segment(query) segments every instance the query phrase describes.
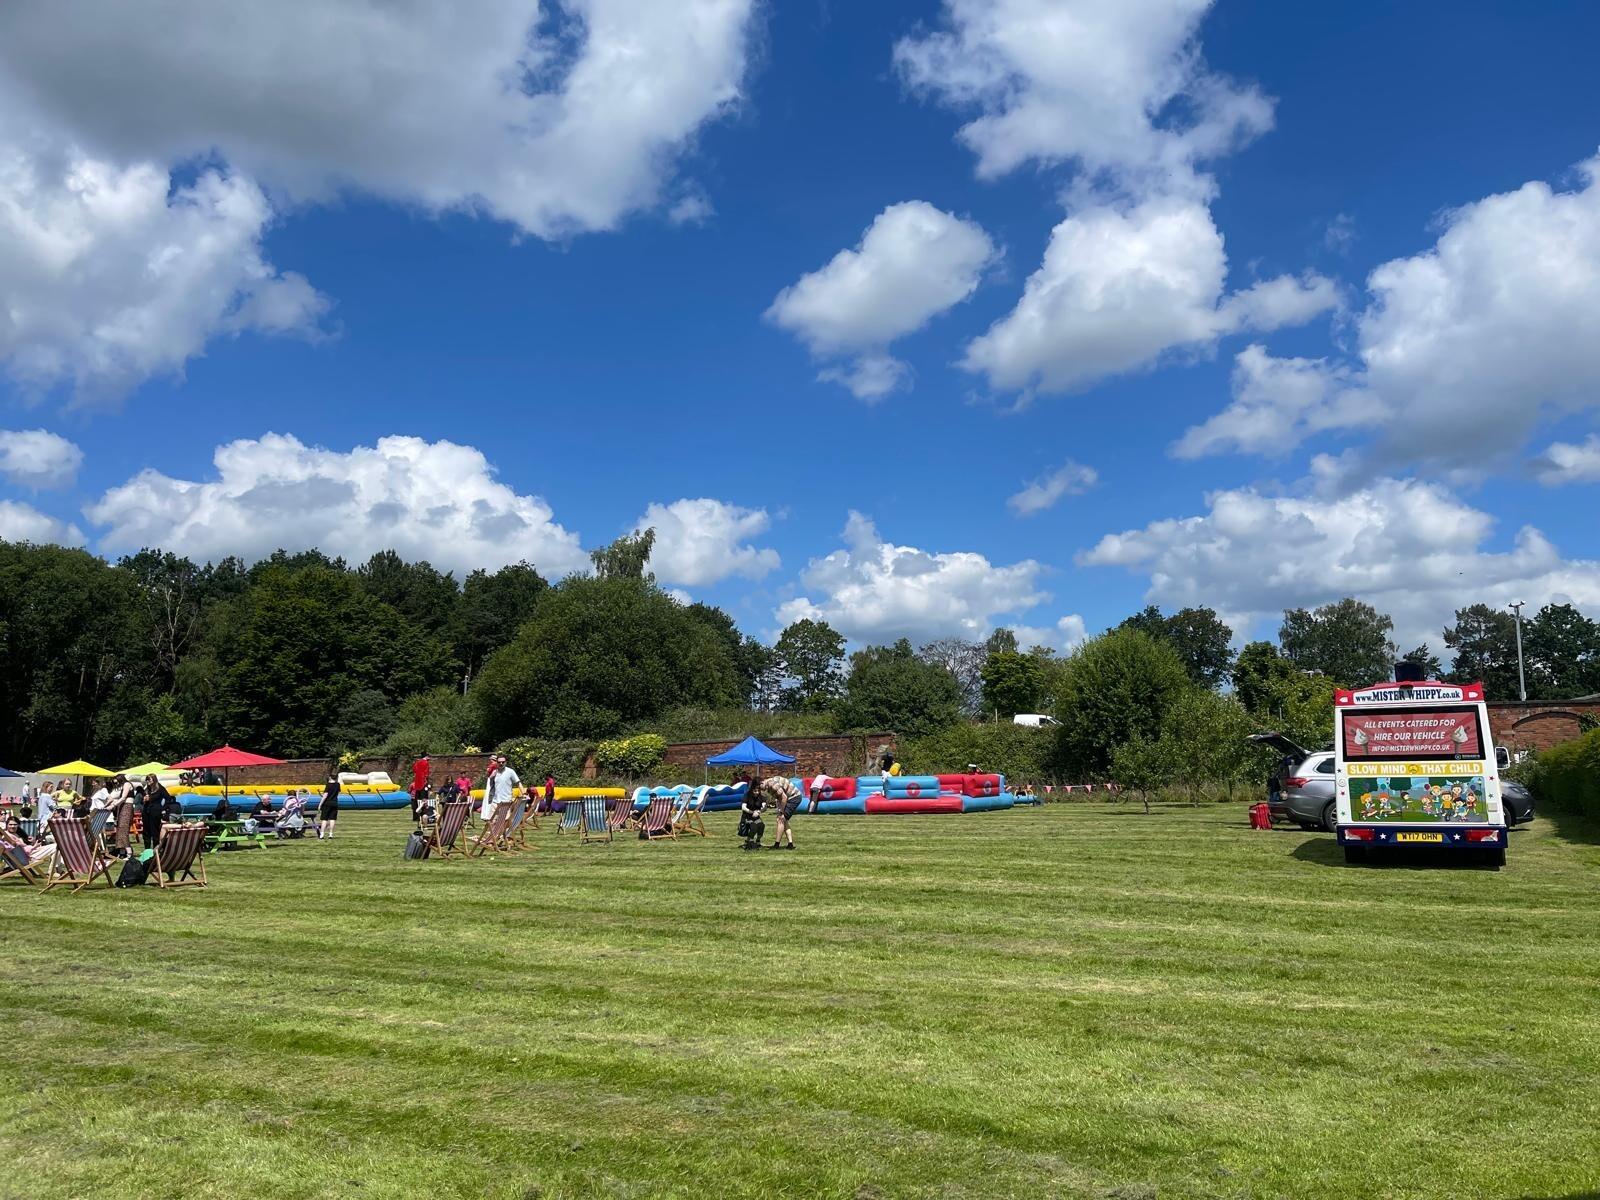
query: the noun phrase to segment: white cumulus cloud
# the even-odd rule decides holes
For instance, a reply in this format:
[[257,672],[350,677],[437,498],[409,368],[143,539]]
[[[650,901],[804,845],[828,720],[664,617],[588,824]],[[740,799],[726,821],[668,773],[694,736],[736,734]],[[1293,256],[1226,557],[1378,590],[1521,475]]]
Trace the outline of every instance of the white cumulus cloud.
[[996,177],[1031,161],[1047,164],[1075,162],[1089,172],[1109,174],[1143,192],[1193,192],[1207,188],[1193,176],[1193,163],[1225,153],[1272,126],[1272,103],[1258,91],[1206,69],[1196,41],[1197,29],[1212,0],[945,0],[946,28],[900,41],[895,50],[896,65],[912,88],[974,115],[958,135],[977,155],[980,175]]
[[635,525],[635,531],[653,527],[656,535],[649,563],[650,570],[664,583],[704,586],[735,575],[757,580],[782,565],[777,551],[749,543],[770,528],[770,517],[764,509],[747,509],[710,498],[684,499],[667,504],[651,503]]
[[[1181,438],[1176,451],[1187,456],[1226,448],[1279,453],[1313,434],[1329,430],[1371,430],[1387,461],[1426,462],[1477,476],[1514,458],[1543,420],[1600,404],[1600,156],[1580,164],[1576,186],[1561,192],[1538,180],[1447,212],[1443,231],[1428,250],[1377,266],[1367,279],[1368,301],[1356,319],[1356,354],[1350,363],[1267,359],[1254,348],[1241,357],[1233,405]],[[1535,472],[1549,483],[1569,478],[1561,463],[1582,460],[1581,447],[1552,448]]]
[[1078,559],[1082,565],[1122,566],[1150,577],[1148,600],[1170,608],[1209,605],[1240,623],[1259,622],[1273,630],[1283,608],[1316,606],[1351,595],[1394,617],[1398,645],[1441,644],[1441,631],[1459,607],[1478,602],[1500,605],[1523,598],[1536,608],[1547,602],[1572,602],[1593,612],[1600,611],[1600,562],[1565,559],[1537,528],[1522,527],[1508,551],[1487,548],[1495,520],[1441,484],[1410,479],[1368,477],[1361,487],[1341,494],[1269,495],[1250,487],[1218,491],[1208,496],[1206,513],[1157,521],[1141,528],[1108,535]]
[[264,259],[260,242],[273,214],[258,187],[238,175],[207,169],[191,182],[177,187],[166,170],[147,163],[121,168],[73,149],[48,148],[36,137],[7,143],[0,137],[0,357],[16,380],[39,389],[67,383],[84,396],[117,395],[151,375],[176,373],[214,337],[243,331],[314,336],[329,304],[301,275],[280,272]]
[[539,497],[522,495],[495,479],[494,470],[480,450],[450,442],[391,435],[344,453],[305,445],[291,435],[272,434],[225,444],[214,453],[216,477],[205,481],[177,479],[148,468],[84,509],[92,523],[107,528],[99,543],[110,552],[157,546],[204,561],[234,555],[255,560],[280,547],[290,550],[316,548],[356,563],[385,548],[459,574],[525,560],[551,578],[588,567],[577,536],[555,522],[551,508]]
[[995,246],[982,228],[919,200],[886,207],[873,221],[856,247],[839,251],[828,263],[780,292],[766,313],[768,320],[800,337],[817,357],[851,360],[823,371],[823,378],[842,383],[863,399],[876,399],[899,387],[907,377],[907,368],[885,352],[891,342],[922,327],[931,319],[969,297],[977,287],[985,268],[995,259]]
[[12,500],[0,500],[0,540],[77,547],[85,544],[85,537],[77,525],[50,516],[30,505]]
[[968,346],[963,366],[984,375],[995,389],[1061,392],[1082,388],[1099,379],[1149,365],[1172,349],[1208,350],[1222,335],[1244,329],[1268,330],[1303,321],[1336,305],[1337,293],[1332,282],[1315,275],[1303,280],[1280,278],[1225,297],[1227,262],[1223,240],[1203,202],[1162,196],[1129,208],[1106,206],[1088,208],[1066,218],[1054,229],[1041,267],[1029,278],[1016,308]]
[[83,461],[83,452],[75,443],[55,433],[42,429],[28,430],[0,430],[0,474],[13,484],[39,490],[65,488],[74,483]]
[[1594,482],[1600,482],[1600,435],[1590,435],[1583,443],[1552,443],[1535,462],[1535,472],[1540,481],[1552,485]]
[[11,97],[116,162],[170,162],[212,154],[295,199],[320,198],[348,187],[424,208],[480,210],[541,237],[612,228],[629,212],[657,202],[676,158],[701,126],[739,101],[751,34],[753,0],[572,0],[542,6],[537,0],[282,0],[264,4],[219,4],[209,0],[165,0],[138,6],[115,0],[16,0],[0,7],[0,73],[12,79]]
[[978,640],[987,635],[998,615],[1025,611],[1048,598],[1037,585],[1044,568],[1032,559],[1001,567],[976,552],[933,552],[883,541],[871,519],[852,511],[843,532],[845,547],[810,562],[800,576],[806,594],[782,603],[775,614],[781,626],[806,618],[825,621],[847,637],[858,642],[888,642],[903,636],[920,643],[951,635]]
[[1058,468],[1034,480],[1009,498],[1007,504],[1017,516],[1028,516],[1049,509],[1065,496],[1080,494],[1094,487],[1098,481],[1098,473],[1094,468],[1069,460]]

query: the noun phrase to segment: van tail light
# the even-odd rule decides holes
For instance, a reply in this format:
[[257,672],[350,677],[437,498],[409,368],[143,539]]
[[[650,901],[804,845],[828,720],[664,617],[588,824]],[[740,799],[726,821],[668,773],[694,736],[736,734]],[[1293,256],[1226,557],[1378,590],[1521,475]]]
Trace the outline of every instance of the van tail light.
[[1372,841],[1375,837],[1375,830],[1368,828],[1348,828],[1343,831],[1346,840]]
[[1286,780],[1286,786],[1293,788],[1304,788],[1308,782],[1308,777],[1295,776],[1291,777]]
[[1495,829],[1475,829],[1467,831],[1467,842],[1474,842],[1497,841],[1499,831]]

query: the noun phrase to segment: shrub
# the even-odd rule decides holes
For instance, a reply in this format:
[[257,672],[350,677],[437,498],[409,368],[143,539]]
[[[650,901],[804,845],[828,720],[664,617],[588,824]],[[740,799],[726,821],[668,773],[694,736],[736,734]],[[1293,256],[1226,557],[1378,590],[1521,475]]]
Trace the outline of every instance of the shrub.
[[1571,741],[1562,743],[1537,755],[1536,766],[1521,768],[1518,773],[1539,802],[1600,819],[1600,730],[1593,730]]
[[1058,782],[1049,765],[1054,745],[1053,730],[1008,724],[961,724],[902,742],[899,756],[906,770],[914,774],[963,773],[969,763],[975,763],[983,773],[1002,773],[1013,787],[1022,783]]
[[596,750],[596,761],[601,771],[631,779],[649,775],[661,765],[667,742],[658,734],[639,734],[631,737],[600,742]]
[[584,763],[595,748],[593,743],[585,740],[556,740],[528,737],[507,739],[496,747],[496,752],[505,754],[510,764],[522,779],[531,783],[541,781],[548,775],[554,776],[559,784],[576,784],[581,781]]

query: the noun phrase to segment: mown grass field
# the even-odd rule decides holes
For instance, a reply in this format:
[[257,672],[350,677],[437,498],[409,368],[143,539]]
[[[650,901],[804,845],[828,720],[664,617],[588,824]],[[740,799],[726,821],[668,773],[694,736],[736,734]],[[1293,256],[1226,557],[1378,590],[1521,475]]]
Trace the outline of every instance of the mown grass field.
[[465,862],[402,862],[405,813],[347,814],[337,840],[215,856],[209,891],[62,894],[0,884],[0,1009],[10,1053],[0,1053],[0,1195],[14,1197],[562,1197],[569,1196],[1570,1197],[1600,1189],[1600,853],[1591,831],[1542,820],[1515,835],[1505,871],[1345,868],[1327,835],[1246,830],[1242,807],[1168,810],[1067,805],[962,818],[799,818],[797,853],[738,852],[731,815],[712,817],[709,841],[582,847],[545,829],[532,856]]

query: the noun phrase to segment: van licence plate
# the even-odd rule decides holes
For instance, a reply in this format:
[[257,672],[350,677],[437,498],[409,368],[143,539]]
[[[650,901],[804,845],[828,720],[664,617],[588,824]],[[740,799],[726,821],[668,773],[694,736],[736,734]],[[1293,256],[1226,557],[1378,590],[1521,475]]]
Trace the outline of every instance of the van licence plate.
[[1396,836],[1396,842],[1427,843],[1442,843],[1444,839],[1442,832],[1398,832]]

